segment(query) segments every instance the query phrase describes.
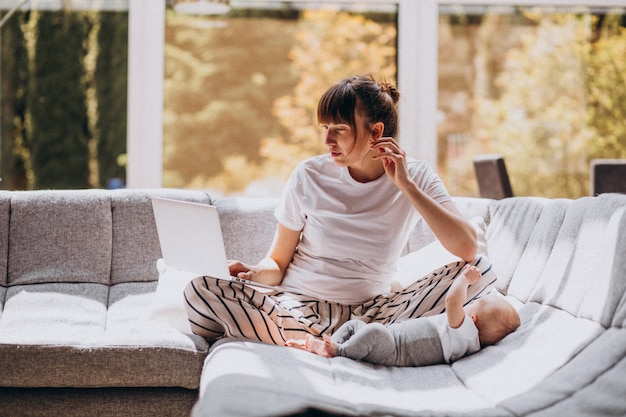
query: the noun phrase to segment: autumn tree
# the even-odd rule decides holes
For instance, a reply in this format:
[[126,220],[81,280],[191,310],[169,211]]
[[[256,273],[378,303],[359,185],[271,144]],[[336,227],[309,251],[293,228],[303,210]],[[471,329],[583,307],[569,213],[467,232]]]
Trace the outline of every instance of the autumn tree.
[[394,25],[378,23],[364,16],[328,10],[309,10],[302,13],[295,36],[295,44],[290,53],[291,71],[298,75],[298,82],[292,94],[278,98],[273,105],[273,113],[285,130],[285,134],[278,136],[267,136],[262,139],[260,153],[263,159],[259,165],[252,165],[245,158],[233,157],[225,161],[225,171],[214,181],[219,182],[226,178],[241,178],[241,186],[259,178],[276,178],[285,181],[297,163],[307,157],[326,152],[316,115],[317,102],[327,88],[342,78],[357,74],[371,74],[377,79],[395,82],[396,74],[396,30]]
[[575,197],[588,194],[588,166],[591,155],[607,154],[620,155],[624,148],[624,51],[625,39],[623,30],[595,42],[591,42],[595,20],[591,14],[556,14],[547,16],[529,12],[528,17],[536,21],[537,27],[522,38],[521,45],[508,53],[503,71],[495,81],[502,94],[497,99],[477,98],[477,117],[474,127],[478,143],[489,143],[489,149],[504,154],[515,193],[521,195],[542,195],[548,197]]

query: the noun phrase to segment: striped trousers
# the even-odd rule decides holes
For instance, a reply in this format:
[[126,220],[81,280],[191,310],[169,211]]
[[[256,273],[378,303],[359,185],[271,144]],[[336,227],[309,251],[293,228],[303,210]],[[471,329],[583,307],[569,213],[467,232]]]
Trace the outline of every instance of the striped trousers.
[[[265,292],[239,283],[205,277],[194,278],[185,288],[186,308],[192,331],[210,341],[223,337],[233,337],[282,345],[287,339],[304,339],[308,333],[318,337],[324,334],[332,334],[346,321],[356,319],[366,322],[377,322],[384,325],[422,316],[438,314],[445,311],[445,296],[454,278],[460,274],[465,262],[459,261],[444,266],[421,278],[401,291],[380,295],[360,305],[345,305],[316,299],[306,295],[283,292]],[[496,278],[487,257],[478,257],[470,263],[481,269],[482,278],[468,289],[468,303],[493,289]]]

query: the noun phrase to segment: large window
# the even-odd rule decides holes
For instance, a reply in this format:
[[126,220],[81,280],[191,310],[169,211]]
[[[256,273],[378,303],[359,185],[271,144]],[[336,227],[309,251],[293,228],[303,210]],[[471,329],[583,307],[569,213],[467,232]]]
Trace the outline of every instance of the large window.
[[[0,169],[3,188],[162,187],[185,187],[209,189],[216,193],[276,194],[295,163],[305,156],[322,151],[312,109],[323,88],[347,74],[368,72],[397,82],[401,92],[399,139],[408,153],[435,166],[453,195],[478,195],[471,159],[477,154],[498,153],[505,157],[515,194],[574,197],[588,194],[588,164],[591,158],[625,158],[625,0],[464,0],[349,0],[322,2],[315,0],[230,0],[226,15],[200,15],[178,3],[208,4],[210,0],[52,0],[43,2],[10,0],[0,2],[0,14],[5,25],[0,29]],[[8,11],[18,4],[21,9],[5,21]]]
[[1,55],[0,60],[0,169],[3,189],[121,187],[125,180],[128,44],[128,4],[123,1],[83,2],[34,2],[16,10],[24,1],[2,1],[2,26],[0,30]]
[[202,10],[183,6],[202,5],[188,2],[176,2],[166,12],[163,183],[165,187],[186,187],[207,189],[216,194],[278,195],[293,168],[302,158],[326,152],[316,118],[317,99],[329,85],[348,75],[370,73],[378,79],[396,82],[397,5],[385,3],[318,5],[278,1],[254,2],[233,1],[226,14],[214,15],[188,14]]
[[473,172],[472,158],[478,154],[500,154],[504,156],[515,194],[575,198],[589,193],[589,163],[592,158],[626,158],[626,16],[624,7],[597,5],[592,7],[557,5],[552,6],[479,4],[439,5],[438,50],[438,168],[451,192],[456,195],[477,195],[477,187]]

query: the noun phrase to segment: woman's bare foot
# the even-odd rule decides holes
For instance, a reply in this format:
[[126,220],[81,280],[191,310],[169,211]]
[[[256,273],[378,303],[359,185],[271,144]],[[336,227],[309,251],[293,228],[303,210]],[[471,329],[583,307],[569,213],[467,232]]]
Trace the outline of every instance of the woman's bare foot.
[[306,340],[302,340],[290,339],[284,343],[284,346],[288,347],[299,348],[297,349],[307,350],[306,347]]

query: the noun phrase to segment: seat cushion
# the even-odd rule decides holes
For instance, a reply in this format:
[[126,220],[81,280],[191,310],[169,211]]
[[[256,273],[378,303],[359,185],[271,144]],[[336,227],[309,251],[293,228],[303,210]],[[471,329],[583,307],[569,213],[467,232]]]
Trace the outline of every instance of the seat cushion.
[[208,351],[208,344],[204,339],[194,335],[185,335],[168,325],[142,319],[154,295],[155,282],[121,283],[114,286],[84,283],[65,283],[35,284],[9,287],[6,292],[6,301],[0,321],[0,361],[2,368],[0,375],[0,386],[11,387],[148,387],[161,386],[197,388],[204,359]]
[[201,382],[201,397],[192,415],[197,417],[230,415],[245,416],[266,416],[289,415],[308,409],[316,409],[340,415],[418,415],[417,410],[434,410],[450,412],[466,410],[481,410],[491,406],[485,399],[467,389],[448,365],[441,365],[417,368],[409,367],[383,367],[339,357],[328,359],[297,349],[258,343],[237,341],[215,345],[207,359]]

